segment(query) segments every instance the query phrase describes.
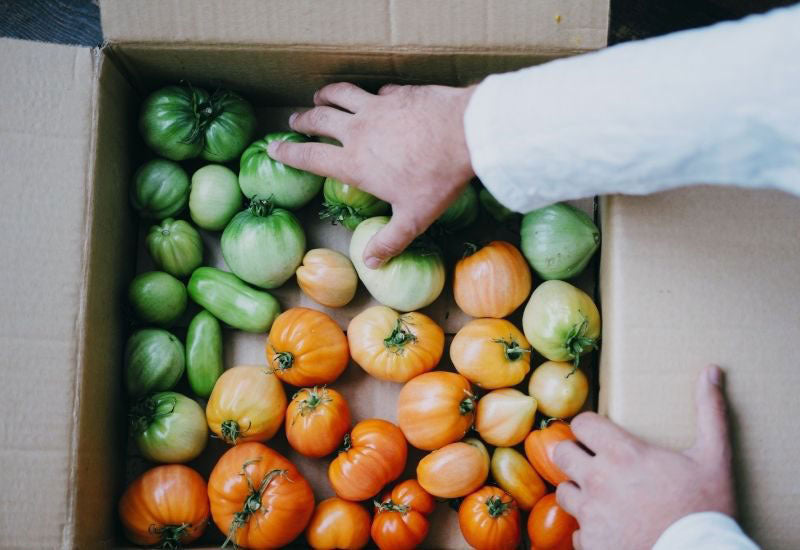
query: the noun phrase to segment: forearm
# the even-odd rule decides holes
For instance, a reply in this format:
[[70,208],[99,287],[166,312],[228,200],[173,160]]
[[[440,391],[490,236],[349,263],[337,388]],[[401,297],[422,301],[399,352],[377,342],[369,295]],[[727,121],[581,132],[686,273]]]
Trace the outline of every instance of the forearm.
[[757,546],[745,535],[733,519],[717,512],[705,512],[685,516],[666,529],[654,546],[652,550],[758,550]]
[[485,79],[473,94],[464,118],[466,137],[474,170],[491,192],[511,209],[527,211],[555,201],[616,192],[642,194],[693,183],[706,183],[778,188],[800,194],[800,64],[796,61],[800,45],[800,6],[732,23],[625,45]]

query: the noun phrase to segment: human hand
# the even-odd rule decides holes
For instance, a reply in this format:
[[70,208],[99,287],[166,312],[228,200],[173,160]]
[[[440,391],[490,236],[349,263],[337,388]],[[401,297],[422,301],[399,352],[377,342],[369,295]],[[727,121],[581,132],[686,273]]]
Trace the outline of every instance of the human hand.
[[376,96],[348,83],[336,83],[321,88],[314,96],[315,108],[300,114],[293,114],[289,121],[291,128],[300,133],[333,138],[342,143],[341,147],[323,143],[271,142],[268,152],[273,159],[294,167],[337,179],[360,188],[390,203],[393,211],[392,219],[368,244],[364,252],[364,262],[372,269],[399,253],[438,218],[474,175],[465,139],[463,115],[474,88],[456,88],[440,86],[383,86]]
[[732,516],[736,513],[731,468],[731,457],[724,397],[722,391],[723,374],[719,367],[709,366],[703,370],[696,384],[697,433],[694,445],[684,452],[675,452],[646,443],[630,434],[609,420],[594,413],[582,413],[571,422],[573,432],[581,444],[593,452],[593,457],[573,441],[562,442],[555,448],[554,461],[574,482],[561,483],[557,489],[557,499],[562,508],[577,519],[581,528],[572,535],[575,549],[651,548],[664,530],[677,520],[689,514],[705,511],[716,511]]

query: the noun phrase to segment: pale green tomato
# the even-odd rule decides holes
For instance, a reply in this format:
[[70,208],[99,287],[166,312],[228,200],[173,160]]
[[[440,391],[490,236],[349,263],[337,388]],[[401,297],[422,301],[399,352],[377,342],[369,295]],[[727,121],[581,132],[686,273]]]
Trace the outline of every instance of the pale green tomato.
[[142,399],[130,409],[129,418],[132,435],[142,455],[148,460],[164,463],[183,463],[195,459],[204,449],[208,439],[208,430],[204,410],[193,400],[177,392],[166,391],[153,394]]
[[192,177],[189,198],[189,211],[192,219],[199,227],[211,231],[221,231],[242,207],[243,199],[236,174],[225,166],[217,165],[208,165],[197,170]]
[[199,233],[186,221],[167,218],[161,224],[151,226],[145,240],[146,246],[156,266],[175,277],[185,277],[202,264],[203,252],[203,244]]

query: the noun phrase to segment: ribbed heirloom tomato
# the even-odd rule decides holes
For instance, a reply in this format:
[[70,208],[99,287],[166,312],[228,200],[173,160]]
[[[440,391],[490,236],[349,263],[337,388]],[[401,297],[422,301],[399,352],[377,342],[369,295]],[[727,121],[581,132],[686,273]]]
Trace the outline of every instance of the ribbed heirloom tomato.
[[305,456],[319,458],[335,452],[350,427],[351,416],[348,404],[340,393],[330,388],[322,387],[302,388],[292,398],[286,411],[285,429],[288,442],[297,451]]
[[266,349],[267,359],[272,369],[284,382],[297,386],[304,386],[331,383],[346,369],[349,360],[348,343],[343,331],[334,320],[322,312],[305,308],[292,308],[277,316],[270,331]]
[[538,474],[554,486],[569,479],[555,464],[553,458],[554,448],[562,441],[570,440],[575,441],[576,439],[569,425],[561,421],[543,421],[541,429],[532,431],[527,437],[524,444],[526,456]]
[[344,500],[337,497],[332,497],[318,503],[306,530],[306,539],[313,550],[355,550],[365,547],[369,541],[371,520],[369,512],[360,504]]
[[524,456],[514,449],[505,447],[497,447],[493,453],[490,466],[492,475],[499,486],[513,497],[521,510],[529,511],[534,505],[546,492],[545,484]]
[[527,528],[531,544],[531,550],[573,550],[572,540],[573,534],[579,527],[577,521],[563,510],[557,503],[555,493],[550,493],[539,500],[534,507],[529,516],[527,524]]
[[353,360],[367,372],[376,378],[403,383],[418,375],[431,370],[438,364],[444,349],[444,332],[434,321],[424,314],[416,312],[401,314],[385,306],[375,306],[365,310],[352,319],[348,326],[347,335]]
[[232,447],[218,461],[209,477],[208,492],[212,517],[218,528],[237,546],[264,549],[280,548],[292,541],[306,528],[314,508],[314,497],[311,487],[293,464],[284,457],[261,443],[249,442]]
[[450,357],[457,371],[481,388],[492,389],[514,386],[520,383],[530,370],[530,361],[531,347],[522,332],[510,322],[502,319],[477,319],[467,323],[456,334],[450,346]]
[[519,544],[520,538],[519,511],[516,503],[512,497],[497,487],[486,486],[464,498],[460,506],[458,514],[461,531],[466,541],[477,550],[513,550]]
[[345,436],[344,449],[330,464],[328,472],[329,481],[337,495],[345,500],[360,501],[373,497],[388,483],[398,478],[405,467],[407,456],[407,444],[402,432],[396,425],[381,419],[371,419],[358,422],[350,434]]
[[204,531],[208,522],[209,506],[206,484],[202,477],[191,468],[181,465],[162,465],[147,471],[130,484],[119,501],[118,510],[126,538],[135,544],[145,546],[161,545],[165,548],[176,548],[197,539]]
[[400,392],[397,401],[397,414],[398,424],[409,443],[420,449],[433,450],[462,439],[473,423],[476,400],[472,393],[469,381],[459,374],[441,371],[434,371],[419,375],[407,382]]
[[468,438],[463,441],[450,444],[428,454],[419,461],[416,472],[419,483],[428,493],[441,498],[457,498],[467,495],[481,487],[485,482],[488,476],[490,459],[486,448],[478,439]]
[[410,479],[397,484],[392,490],[385,493],[379,501],[375,501],[375,515],[371,530],[372,537],[378,547],[382,550],[412,550],[422,543],[427,535],[429,528],[429,523],[427,516],[432,513],[435,507],[435,502],[432,496],[423,489],[416,480]]

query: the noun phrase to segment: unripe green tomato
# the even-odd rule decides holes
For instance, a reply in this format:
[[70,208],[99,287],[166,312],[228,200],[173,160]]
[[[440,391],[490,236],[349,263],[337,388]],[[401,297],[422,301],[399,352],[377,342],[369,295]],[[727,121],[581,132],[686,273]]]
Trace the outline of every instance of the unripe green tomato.
[[129,286],[129,300],[135,314],[142,322],[167,327],[172,325],[185,311],[188,299],[186,288],[183,283],[168,273],[157,271],[153,271],[137,275]]

